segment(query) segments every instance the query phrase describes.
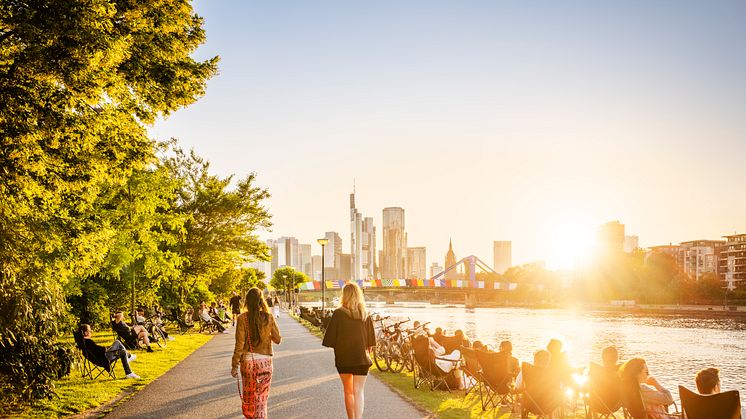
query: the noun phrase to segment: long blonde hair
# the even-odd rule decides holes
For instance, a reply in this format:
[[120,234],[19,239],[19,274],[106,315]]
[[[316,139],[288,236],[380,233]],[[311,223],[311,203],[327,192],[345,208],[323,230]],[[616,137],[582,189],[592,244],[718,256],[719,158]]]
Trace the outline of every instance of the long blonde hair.
[[341,301],[341,306],[349,311],[353,319],[360,319],[364,320],[367,318],[367,314],[364,297],[361,288],[354,282],[349,282],[343,287]]

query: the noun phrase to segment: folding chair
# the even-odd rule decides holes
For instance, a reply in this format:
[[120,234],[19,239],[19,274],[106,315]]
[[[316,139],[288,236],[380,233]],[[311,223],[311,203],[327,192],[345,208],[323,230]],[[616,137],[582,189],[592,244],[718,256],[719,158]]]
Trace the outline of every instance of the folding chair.
[[586,417],[594,419],[599,418],[603,419],[616,418],[615,413],[622,407],[621,386],[621,381],[616,370],[603,367],[595,363],[591,362],[589,366],[589,378],[588,383],[589,387],[585,401],[586,411]]
[[[436,356],[430,349],[428,337],[422,336],[418,336],[413,339],[412,344],[413,357],[415,361],[414,376],[414,387],[418,388],[425,383],[429,384],[431,391],[437,388],[444,388],[451,392],[448,380],[457,380],[456,372],[460,364],[460,360],[453,360]],[[436,360],[449,362],[453,364],[453,368],[448,372],[443,371],[437,364]]]
[[491,404],[494,409],[503,404],[508,404],[512,405],[515,401],[514,396],[513,382],[514,378],[512,374],[508,369],[508,352],[496,352],[476,351],[477,358],[481,369],[481,380],[484,384],[480,393],[480,399],[482,403],[482,411],[486,410]]
[[681,403],[681,409],[687,419],[741,419],[740,402],[739,392],[734,390],[716,394],[706,395],[697,394],[680,385],[679,392]]
[[622,382],[621,386],[622,404],[624,416],[625,419],[648,419],[648,414],[653,414],[657,417],[664,417],[670,419],[681,419],[682,415],[678,410],[678,408],[674,402],[673,404],[675,411],[670,413],[657,411],[653,412],[646,410],[641,395],[639,384],[632,382],[633,383]]
[[199,329],[199,333],[206,331],[210,334],[217,331],[217,329],[215,325],[212,321],[206,321],[200,317],[199,318],[199,323],[200,327]]
[[80,331],[76,330],[73,333],[76,346],[79,350],[82,357],[79,364],[82,378],[89,378],[93,380],[106,373],[111,379],[116,379],[114,368],[118,360],[118,358],[110,362],[106,358],[106,364],[99,362],[90,355],[86,347],[83,335]]
[[562,403],[561,381],[559,376],[548,367],[540,367],[527,363],[523,363],[521,369],[523,377],[524,388],[521,406],[521,418],[528,418],[530,413],[539,418],[552,418],[558,409],[562,417],[561,407]]
[[[481,399],[482,388],[481,367],[478,360],[476,351],[473,349],[465,347],[461,347],[460,352],[462,356],[462,371],[464,380],[465,396],[466,398],[475,388],[480,394]],[[467,385],[467,381],[471,384],[472,385]]]
[[137,336],[133,332],[131,328],[129,334],[124,334],[115,328],[115,324],[113,321],[111,322],[112,330],[116,333],[117,339],[121,341],[125,348],[129,350],[140,349],[140,345],[139,345]]

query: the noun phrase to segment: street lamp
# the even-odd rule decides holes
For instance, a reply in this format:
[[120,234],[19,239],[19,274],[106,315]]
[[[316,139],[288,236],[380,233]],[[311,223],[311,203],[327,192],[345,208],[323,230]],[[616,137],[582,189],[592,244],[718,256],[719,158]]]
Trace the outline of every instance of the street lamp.
[[283,289],[284,296],[287,302],[287,275],[285,274],[282,275],[283,279],[283,285],[284,291]]
[[325,258],[324,253],[325,245],[327,245],[329,240],[326,238],[321,238],[316,240],[322,247],[322,271],[321,280],[322,302],[322,317],[324,316],[325,302],[325,269],[324,271],[325,263]]

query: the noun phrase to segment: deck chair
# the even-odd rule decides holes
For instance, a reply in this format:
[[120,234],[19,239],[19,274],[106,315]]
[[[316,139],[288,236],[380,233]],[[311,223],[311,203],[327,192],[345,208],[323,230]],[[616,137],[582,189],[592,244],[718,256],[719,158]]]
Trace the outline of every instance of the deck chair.
[[605,419],[618,417],[613,414],[618,411],[622,406],[621,387],[621,381],[616,370],[612,370],[595,363],[591,362],[589,366],[589,389],[585,400],[586,412],[586,417],[594,419],[599,418]]
[[84,343],[84,338],[81,332],[76,329],[73,333],[76,346],[79,350],[82,357],[80,361],[80,370],[82,378],[89,378],[93,380],[105,374],[112,379],[116,379],[114,368],[119,359],[115,359],[114,361],[108,362],[108,358],[106,364],[101,363],[89,354]]
[[459,348],[462,358],[462,371],[464,380],[465,394],[466,398],[472,391],[477,390],[481,395],[483,382],[481,376],[481,367],[478,360],[476,350],[465,347]]
[[682,386],[679,386],[679,392],[681,403],[681,409],[687,419],[737,419],[741,418],[739,392],[734,390],[716,394],[706,395],[701,395],[693,392]]
[[477,358],[481,369],[481,379],[483,386],[480,396],[483,411],[490,407],[496,408],[503,404],[514,404],[514,394],[513,383],[514,377],[508,370],[508,352],[498,352],[476,351]]
[[217,329],[214,324],[213,321],[208,322],[203,319],[200,317],[198,317],[200,326],[199,329],[199,333],[205,332],[206,331],[210,334],[217,331]]
[[[437,388],[451,391],[448,381],[454,381],[457,379],[456,375],[460,360],[452,360],[435,356],[429,346],[429,341],[427,337],[423,336],[418,336],[413,339],[412,344],[412,356],[415,361],[414,370],[414,387],[418,388],[423,384],[429,384],[431,391]],[[454,364],[452,369],[448,372],[443,371],[437,364],[435,360],[440,360],[450,362]]]
[[678,408],[674,402],[673,405],[675,411],[670,413],[664,412],[648,412],[645,408],[640,391],[639,384],[635,383],[636,382],[628,383],[623,381],[621,384],[621,397],[624,416],[625,419],[648,419],[648,414],[653,413],[659,417],[663,417],[673,419],[682,419],[682,414],[678,410]]
[[521,418],[528,418],[530,413],[539,418],[551,418],[556,411],[561,408],[562,402],[561,380],[559,376],[549,368],[537,366],[527,363],[522,363],[522,369],[524,388],[521,406]]
[[140,345],[139,345],[137,336],[133,332],[131,328],[129,334],[124,334],[117,330],[114,326],[114,321],[111,322],[112,330],[117,334],[117,339],[121,341],[125,348],[129,350],[140,349]]
[[460,348],[464,344],[463,340],[455,336],[444,336],[442,339],[442,343],[438,342],[445,348],[446,353],[450,353]]
[[194,330],[195,325],[193,319],[189,318],[187,322],[186,317],[181,317],[181,315],[178,319],[179,329],[180,334],[185,334],[189,332],[190,330]]

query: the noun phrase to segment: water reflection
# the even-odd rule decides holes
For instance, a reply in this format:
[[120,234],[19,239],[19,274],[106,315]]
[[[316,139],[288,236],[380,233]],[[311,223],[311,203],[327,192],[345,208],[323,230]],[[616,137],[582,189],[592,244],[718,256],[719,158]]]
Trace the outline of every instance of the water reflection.
[[536,310],[509,308],[466,309],[462,307],[411,305],[374,305],[371,309],[394,316],[432,322],[429,328],[442,327],[449,333],[461,328],[471,340],[478,339],[495,347],[504,339],[513,342],[513,354],[521,361],[531,361],[536,350],[543,349],[551,338],[561,339],[572,363],[578,366],[586,366],[589,361],[600,362],[600,352],[605,346],[613,345],[618,348],[620,360],[638,357],[646,359],[651,374],[675,395],[680,384],[695,390],[694,377],[698,370],[708,367],[719,368],[723,391],[735,389],[746,395],[746,321],[727,319],[706,319],[671,316],[652,317],[627,314],[593,313],[568,310]]

